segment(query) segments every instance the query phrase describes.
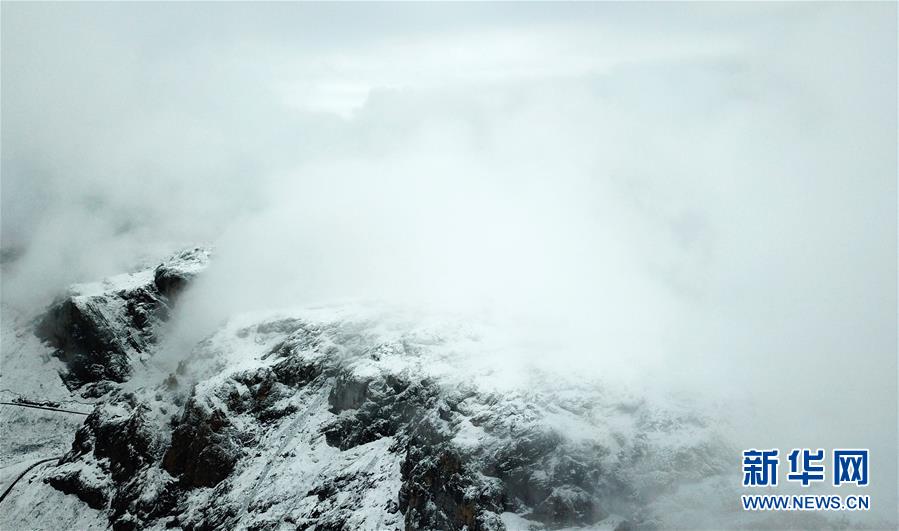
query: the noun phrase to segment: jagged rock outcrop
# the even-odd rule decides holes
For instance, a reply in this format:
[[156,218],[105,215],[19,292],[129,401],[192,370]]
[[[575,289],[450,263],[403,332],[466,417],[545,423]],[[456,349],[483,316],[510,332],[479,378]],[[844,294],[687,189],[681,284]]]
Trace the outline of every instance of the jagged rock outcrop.
[[164,437],[165,431],[155,424],[154,413],[132,393],[122,393],[97,406],[76,434],[71,450],[61,459],[58,468],[46,479],[51,485],[64,492],[76,495],[96,510],[106,508],[109,502],[117,497],[120,489],[126,488],[137,480],[139,473],[158,460],[165,446]]
[[406,453],[401,470],[404,481],[399,493],[399,507],[405,516],[405,528],[410,529],[468,529],[472,531],[492,531],[506,529],[499,516],[505,509],[506,496],[505,487],[500,480],[479,474],[474,462],[469,460],[445,436],[441,437],[437,430],[424,430],[428,435],[417,434],[406,446]]
[[215,486],[229,475],[240,457],[241,450],[237,431],[229,420],[227,412],[194,395],[188,402],[180,419],[171,434],[171,443],[162,460],[162,468],[179,479],[185,488],[210,487]]
[[208,263],[209,251],[203,248],[193,248],[179,253],[152,269],[110,278],[101,282],[72,286],[69,295],[53,304],[41,319],[36,328],[36,335],[56,349],[56,355],[66,363],[69,372],[63,376],[68,387],[76,388],[88,383],[107,381],[122,382],[130,377],[135,360],[149,353],[155,341],[158,324],[168,319],[171,308],[178,295],[185,287]]

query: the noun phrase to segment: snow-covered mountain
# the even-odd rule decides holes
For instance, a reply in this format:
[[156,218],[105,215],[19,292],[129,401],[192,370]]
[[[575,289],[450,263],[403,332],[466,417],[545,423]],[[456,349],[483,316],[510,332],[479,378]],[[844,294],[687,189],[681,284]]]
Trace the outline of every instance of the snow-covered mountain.
[[[148,270],[76,287],[38,318],[27,319],[4,307],[4,362],[1,386],[5,399],[49,400],[73,413],[10,406],[2,409],[4,489],[32,462],[56,456],[23,476],[0,506],[2,528],[227,529],[444,529],[497,530],[582,528],[621,529],[695,525],[708,515],[708,497],[733,487],[733,451],[716,430],[714,420],[675,400],[651,400],[589,378],[496,363],[496,352],[513,348],[487,324],[374,304],[347,304],[235,316],[185,354],[170,374],[152,359],[179,294],[208,261],[209,251],[191,248]],[[721,507],[725,516],[737,507]]]

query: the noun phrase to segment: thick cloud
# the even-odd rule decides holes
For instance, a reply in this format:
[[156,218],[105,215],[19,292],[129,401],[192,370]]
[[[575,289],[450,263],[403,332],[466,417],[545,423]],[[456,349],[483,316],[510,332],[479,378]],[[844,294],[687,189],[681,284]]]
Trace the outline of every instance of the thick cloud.
[[870,446],[876,452],[883,507],[896,501],[896,7],[890,4],[652,4],[323,5],[319,4],[5,4],[2,23],[2,246],[25,252],[3,271],[3,296],[6,303],[39,306],[70,282],[106,275],[189,241],[214,243],[217,260],[183,307],[191,333],[200,334],[233,311],[343,298],[379,298],[490,314],[523,325],[531,338],[564,352],[573,367],[659,386],[685,388],[753,407],[755,418],[734,417],[740,443],[749,446]]

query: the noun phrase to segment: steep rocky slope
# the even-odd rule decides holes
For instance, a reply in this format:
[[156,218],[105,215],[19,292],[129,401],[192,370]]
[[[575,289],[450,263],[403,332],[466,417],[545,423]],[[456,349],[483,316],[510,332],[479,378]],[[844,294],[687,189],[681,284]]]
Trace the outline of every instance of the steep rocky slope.
[[55,355],[64,361],[69,369],[64,378],[70,388],[101,381],[123,382],[131,375],[135,361],[144,359],[156,340],[156,331],[159,324],[167,319],[174,300],[192,278],[206,266],[209,254],[208,249],[196,248],[178,253],[154,268],[131,274],[124,274],[100,282],[73,286],[67,295],[52,306],[37,325],[36,334],[55,349]]

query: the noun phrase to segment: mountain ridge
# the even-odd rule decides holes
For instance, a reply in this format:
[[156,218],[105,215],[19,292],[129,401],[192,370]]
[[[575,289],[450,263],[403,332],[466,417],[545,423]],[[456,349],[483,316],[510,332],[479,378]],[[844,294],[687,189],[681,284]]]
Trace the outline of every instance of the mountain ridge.
[[[63,457],[40,472],[42,487],[32,481],[26,489],[52,488],[96,510],[95,526],[117,529],[458,529],[493,531],[508,529],[620,529],[657,527],[664,522],[652,506],[685,483],[718,484],[728,469],[730,450],[711,419],[683,405],[624,394],[596,379],[537,371],[493,358],[498,348],[513,349],[491,325],[379,304],[345,304],[235,315],[194,347],[169,375],[133,362],[156,354],[160,319],[135,322],[126,311],[132,296],[143,302],[151,284],[157,291],[152,303],[169,318],[173,297],[158,286],[160,266],[125,277],[131,283],[107,282],[76,289],[70,297],[85,297],[103,314],[118,318],[88,321],[96,335],[113,334],[121,344],[147,333],[151,340],[112,352],[131,365],[113,378],[99,370],[95,380],[72,379],[79,353],[63,352],[51,341],[52,353],[67,362],[61,372],[68,386],[96,403]],[[208,250],[194,249],[204,260],[190,260],[187,274],[176,273],[178,290],[184,290],[205,265]],[[59,303],[50,309],[39,323],[58,317]],[[97,342],[68,343],[73,350]]]

